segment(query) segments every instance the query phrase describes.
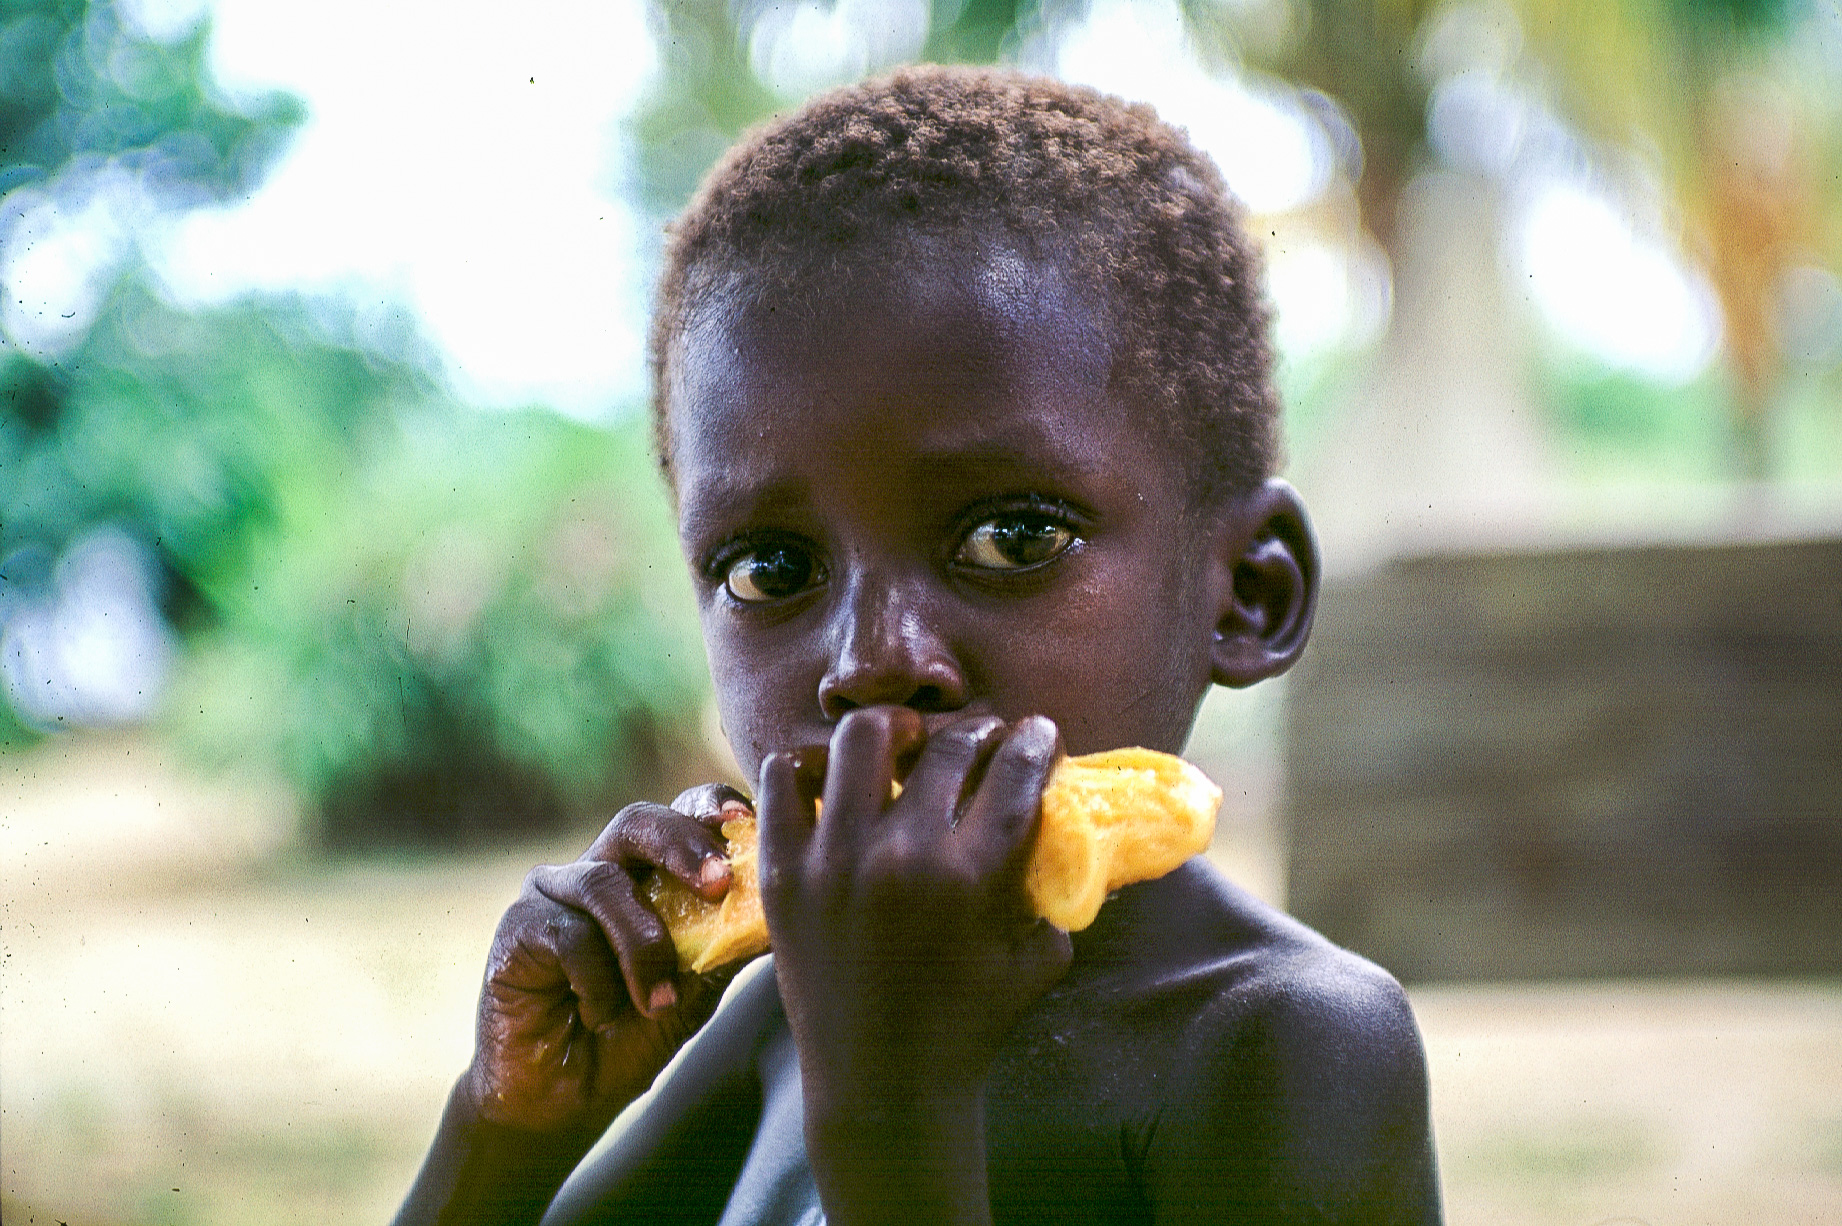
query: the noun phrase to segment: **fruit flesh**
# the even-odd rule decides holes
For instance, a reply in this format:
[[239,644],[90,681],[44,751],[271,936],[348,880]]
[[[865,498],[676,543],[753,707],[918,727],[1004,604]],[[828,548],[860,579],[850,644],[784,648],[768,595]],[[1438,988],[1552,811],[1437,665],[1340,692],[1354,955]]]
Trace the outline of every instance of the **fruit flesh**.
[[[1223,793],[1198,768],[1174,756],[1139,747],[1060,759],[1052,771],[1042,799],[1042,822],[1025,871],[1025,888],[1035,913],[1068,932],[1089,926],[1109,893],[1125,885],[1162,876],[1208,846]],[[657,875],[648,880],[645,894],[672,934],[681,969],[703,972],[756,956],[770,947],[757,881],[758,850],[753,816],[728,820],[722,826],[732,870],[732,886],[721,902],[706,901],[673,879]]]
[[758,853],[756,820],[752,815],[732,818],[722,823],[721,832],[728,843],[727,856],[732,870],[731,887],[720,902],[707,901],[674,879],[656,874],[646,882],[646,897],[666,925],[678,954],[680,969],[703,972],[756,956],[769,948],[768,933],[758,887],[757,867]]

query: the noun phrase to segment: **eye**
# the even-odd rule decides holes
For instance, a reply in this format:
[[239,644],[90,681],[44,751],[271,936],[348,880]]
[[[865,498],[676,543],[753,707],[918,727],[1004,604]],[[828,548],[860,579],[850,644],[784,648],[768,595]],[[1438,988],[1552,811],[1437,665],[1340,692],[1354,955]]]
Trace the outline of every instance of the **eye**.
[[978,524],[966,535],[955,556],[957,563],[987,570],[1019,570],[1045,563],[1065,551],[1075,540],[1074,530],[1066,523],[1043,513],[1014,512],[992,517]]
[[786,544],[771,544],[752,549],[730,561],[724,574],[724,584],[733,598],[746,603],[759,603],[783,599],[799,594],[823,580],[823,571],[810,551],[798,545]]

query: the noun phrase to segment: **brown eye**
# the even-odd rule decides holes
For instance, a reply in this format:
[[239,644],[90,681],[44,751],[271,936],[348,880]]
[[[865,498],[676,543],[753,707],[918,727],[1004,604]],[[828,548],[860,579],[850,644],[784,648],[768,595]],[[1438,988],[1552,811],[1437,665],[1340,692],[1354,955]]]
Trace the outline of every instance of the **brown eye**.
[[988,570],[1019,570],[1047,562],[1063,552],[1074,541],[1074,532],[1068,525],[1043,515],[1006,515],[987,520],[975,526],[962,543],[955,559],[962,564]]
[[784,599],[807,590],[822,579],[822,571],[809,551],[793,545],[771,545],[753,550],[735,559],[725,573],[724,584],[733,598],[746,603],[758,603]]

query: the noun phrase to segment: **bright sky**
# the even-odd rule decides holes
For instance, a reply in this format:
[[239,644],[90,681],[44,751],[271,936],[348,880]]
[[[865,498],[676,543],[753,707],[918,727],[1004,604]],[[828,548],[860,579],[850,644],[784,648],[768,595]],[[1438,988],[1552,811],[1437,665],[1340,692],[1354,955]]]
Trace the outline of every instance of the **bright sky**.
[[1535,300],[1553,330],[1575,348],[1663,383],[1680,384],[1697,377],[1714,358],[1721,336],[1721,314],[1712,288],[1704,278],[1684,266],[1673,250],[1656,235],[1635,229],[1607,197],[1572,181],[1558,180],[1543,183],[1530,193],[1516,253]]
[[305,99],[310,117],[292,150],[250,202],[189,216],[174,236],[161,270],[182,298],[209,302],[253,287],[339,289],[364,305],[409,306],[447,353],[462,394],[496,404],[539,399],[572,413],[594,417],[644,385],[635,217],[617,195],[620,120],[640,97],[655,59],[640,0],[531,0],[513,7],[470,0],[214,0],[213,74],[234,92],[282,88]]
[[1087,20],[1068,35],[1059,48],[1055,63],[1060,76],[1132,99],[1153,101],[1162,118],[1186,128],[1195,144],[1213,157],[1231,188],[1256,213],[1278,213],[1307,203],[1327,187],[1336,169],[1334,148],[1322,129],[1287,92],[1265,89],[1205,70],[1190,49],[1180,12],[1174,3],[1121,0],[1095,0]]

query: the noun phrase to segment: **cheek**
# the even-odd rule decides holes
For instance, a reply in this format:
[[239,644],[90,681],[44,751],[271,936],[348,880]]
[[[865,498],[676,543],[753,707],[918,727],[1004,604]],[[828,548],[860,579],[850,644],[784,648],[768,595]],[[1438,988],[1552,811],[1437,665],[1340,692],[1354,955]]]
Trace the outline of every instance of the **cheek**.
[[723,731],[739,763],[751,778],[758,769],[760,753],[751,749],[751,742],[758,739],[752,724],[758,706],[749,690],[750,671],[740,666],[741,646],[731,634],[726,633],[719,615],[706,608],[700,617],[707,660]]
[[817,679],[806,678],[795,662],[798,653],[740,632],[719,610],[705,610],[702,617],[705,647],[723,730],[739,763],[751,778],[758,770],[760,760],[767,752],[792,745],[801,719],[809,708],[816,709]]
[[1200,616],[1189,584],[1161,574],[1131,573],[1060,602],[1054,614],[1032,634],[1044,711],[1060,722],[1071,753],[1087,752],[1132,744],[1176,753],[1187,736],[1194,709],[1209,684],[1208,619]]

